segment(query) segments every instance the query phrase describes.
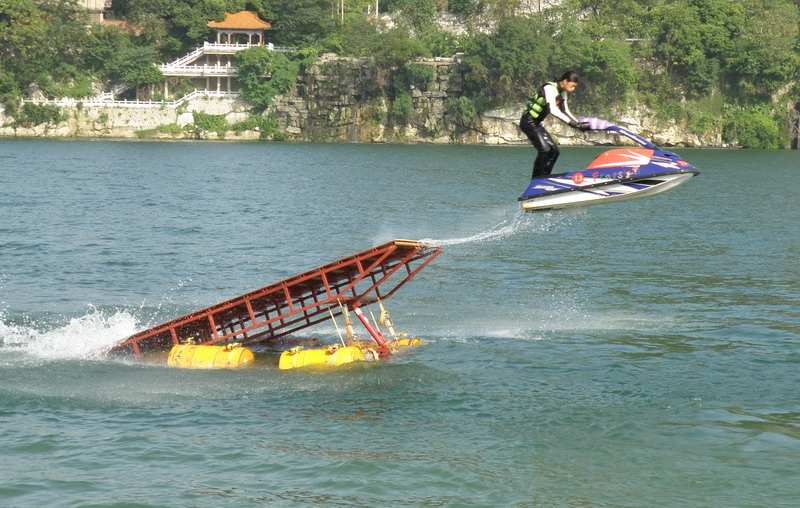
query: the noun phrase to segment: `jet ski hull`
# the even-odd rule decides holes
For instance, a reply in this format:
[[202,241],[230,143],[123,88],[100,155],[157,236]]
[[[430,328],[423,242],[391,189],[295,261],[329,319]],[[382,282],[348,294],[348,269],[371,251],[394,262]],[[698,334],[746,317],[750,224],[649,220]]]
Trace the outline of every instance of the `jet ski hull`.
[[[610,179],[606,181],[590,183],[583,186],[577,186],[568,175],[544,179],[541,185],[547,186],[550,182],[572,187],[554,190],[549,193],[526,199],[523,195],[520,199],[522,208],[527,211],[559,209],[643,198],[655,195],[675,187],[683,183],[699,173],[698,171],[680,171],[678,172],[655,175],[651,175],[644,178],[624,181]],[[535,179],[530,186],[536,187]]]
[[640,144],[644,148],[616,148],[602,153],[584,170],[536,178],[531,181],[527,189],[518,199],[523,209],[530,211],[584,206],[601,203],[636,199],[655,195],[680,185],[699,173],[693,166],[674,153],[662,150],[643,138],[627,130],[598,119],[588,119],[593,129],[602,129],[624,135]]

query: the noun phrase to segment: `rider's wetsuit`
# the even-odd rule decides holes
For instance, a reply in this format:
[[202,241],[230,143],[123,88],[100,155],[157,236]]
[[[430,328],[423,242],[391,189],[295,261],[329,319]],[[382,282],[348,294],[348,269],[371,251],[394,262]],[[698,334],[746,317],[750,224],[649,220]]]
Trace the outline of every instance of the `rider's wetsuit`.
[[539,152],[533,166],[532,178],[549,175],[553,168],[560,153],[558,147],[541,123],[550,113],[566,123],[572,124],[577,121],[567,107],[567,91],[559,90],[557,82],[549,82],[542,85],[533,97],[527,102],[525,111],[520,120],[520,127]]

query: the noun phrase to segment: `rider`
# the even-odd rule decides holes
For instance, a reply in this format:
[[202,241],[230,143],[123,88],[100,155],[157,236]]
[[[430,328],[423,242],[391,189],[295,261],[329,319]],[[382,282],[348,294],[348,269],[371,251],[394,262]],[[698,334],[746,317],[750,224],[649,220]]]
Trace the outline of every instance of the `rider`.
[[566,71],[557,82],[550,82],[543,84],[529,100],[520,121],[520,127],[539,152],[533,166],[532,178],[549,175],[553,168],[560,153],[559,148],[542,125],[542,121],[550,114],[574,128],[584,131],[589,130],[588,124],[579,123],[569,110],[567,104],[568,95],[574,92],[580,81],[580,75],[574,71]]

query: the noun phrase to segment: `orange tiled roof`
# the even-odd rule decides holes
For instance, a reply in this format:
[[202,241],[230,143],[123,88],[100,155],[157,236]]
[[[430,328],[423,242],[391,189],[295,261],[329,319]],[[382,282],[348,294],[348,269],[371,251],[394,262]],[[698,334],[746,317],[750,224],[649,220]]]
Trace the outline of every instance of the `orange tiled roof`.
[[214,21],[209,21],[208,26],[213,28],[234,29],[272,29],[271,23],[261,19],[255,11],[241,11],[236,13],[225,12],[225,20],[220,22]]

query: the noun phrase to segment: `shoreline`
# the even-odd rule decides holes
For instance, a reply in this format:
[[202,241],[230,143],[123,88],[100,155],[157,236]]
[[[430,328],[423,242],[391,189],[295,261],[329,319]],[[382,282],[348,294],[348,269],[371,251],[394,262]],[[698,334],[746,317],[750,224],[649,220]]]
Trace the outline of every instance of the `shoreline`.
[[[241,143],[245,142],[256,143],[286,143],[293,144],[316,143],[366,145],[433,145],[517,147],[527,147],[532,146],[526,141],[499,143],[473,142],[453,142],[445,143],[433,141],[417,140],[350,141],[335,139],[326,140],[322,139],[260,139],[258,131],[246,136],[237,135],[231,131],[230,135],[218,136],[214,133],[207,133],[215,135],[201,137],[160,135],[156,136],[91,136],[47,135],[43,134],[33,135],[9,135],[0,133],[0,140],[38,140],[89,141],[137,142],[204,142]],[[626,147],[637,146],[629,143],[620,143],[596,142],[594,143],[558,143],[561,148]],[[743,150],[742,146],[726,146],[708,145],[696,146],[663,144],[659,148],[676,149],[721,150]],[[788,150],[791,148],[782,148]]]
[[[74,139],[208,141],[272,141],[389,144],[425,144],[475,146],[531,146],[518,127],[518,108],[510,107],[491,110],[480,116],[476,127],[465,130],[451,124],[446,111],[432,111],[422,105],[403,123],[377,122],[367,113],[375,105],[368,102],[357,102],[330,116],[322,116],[309,109],[307,100],[300,104],[294,96],[278,97],[277,104],[260,114],[252,111],[252,105],[241,98],[197,97],[185,102],[180,108],[160,107],[143,108],[112,106],[59,105],[61,121],[28,127],[12,127],[13,119],[0,110],[0,139]],[[699,136],[691,134],[673,122],[660,123],[642,110],[632,110],[623,114],[617,114],[615,123],[641,135],[663,148],[736,149],[721,144],[720,136]],[[636,146],[631,140],[603,131],[577,132],[555,120],[546,127],[559,146]],[[268,115],[275,129],[267,133],[258,127]],[[219,121],[216,125],[207,123],[210,116]],[[219,126],[220,130],[206,130]],[[233,130],[238,125],[246,128]]]

